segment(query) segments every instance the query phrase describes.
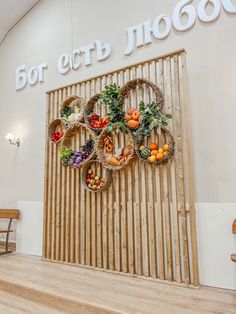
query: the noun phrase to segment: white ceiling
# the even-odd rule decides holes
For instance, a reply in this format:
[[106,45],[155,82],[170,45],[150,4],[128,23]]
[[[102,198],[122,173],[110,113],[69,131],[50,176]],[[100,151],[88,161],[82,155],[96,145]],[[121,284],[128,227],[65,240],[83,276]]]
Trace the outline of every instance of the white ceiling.
[[26,14],[39,0],[0,0],[0,43],[1,43],[8,31]]

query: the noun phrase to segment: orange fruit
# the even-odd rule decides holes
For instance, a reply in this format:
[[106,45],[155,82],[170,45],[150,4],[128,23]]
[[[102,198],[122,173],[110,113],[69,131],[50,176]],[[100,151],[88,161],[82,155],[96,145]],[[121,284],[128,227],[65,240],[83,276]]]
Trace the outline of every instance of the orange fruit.
[[141,114],[138,110],[135,110],[132,114],[132,119],[138,121],[139,118]]
[[148,158],[149,162],[154,163],[156,161],[156,157],[155,156],[151,156]]
[[156,160],[162,160],[164,157],[164,153],[159,152],[156,156]]
[[164,151],[164,156],[166,157],[168,155],[168,151]]
[[138,128],[140,124],[139,121],[137,121],[132,119],[128,121],[128,128],[133,129],[134,129]]
[[164,152],[165,151],[161,148],[159,148],[158,152],[163,154]]
[[126,120],[124,121],[127,121],[131,120],[131,116],[129,115],[125,115],[124,119]]
[[137,110],[134,108],[129,108],[128,111],[128,115],[132,116],[133,112]]
[[152,150],[151,153],[151,155],[156,155],[158,152],[158,150]]
[[151,144],[150,145],[150,149],[153,150],[158,150],[158,145],[154,143],[153,143]]
[[169,145],[167,144],[166,143],[163,147],[163,148],[164,151],[168,151],[169,149]]

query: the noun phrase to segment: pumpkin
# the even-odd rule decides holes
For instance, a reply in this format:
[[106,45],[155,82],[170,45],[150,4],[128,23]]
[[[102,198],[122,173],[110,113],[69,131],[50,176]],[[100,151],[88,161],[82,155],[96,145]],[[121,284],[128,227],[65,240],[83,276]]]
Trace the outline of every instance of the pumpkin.
[[128,122],[130,119],[131,121],[131,116],[127,114],[126,116],[125,114],[124,120]]
[[128,115],[132,116],[132,113],[137,110],[134,108],[129,108],[128,111]]
[[137,121],[132,119],[128,121],[128,128],[133,129],[137,129],[138,128],[140,124],[139,121]]
[[141,114],[138,110],[135,110],[132,114],[132,116],[131,116],[133,120],[139,121],[138,120]]

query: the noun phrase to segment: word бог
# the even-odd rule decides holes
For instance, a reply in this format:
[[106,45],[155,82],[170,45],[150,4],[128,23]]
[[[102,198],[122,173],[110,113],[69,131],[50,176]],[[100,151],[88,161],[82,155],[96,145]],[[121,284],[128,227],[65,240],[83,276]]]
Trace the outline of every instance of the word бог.
[[[135,49],[152,43],[152,35],[155,39],[162,40],[168,37],[171,31],[172,27],[177,31],[183,32],[192,28],[195,24],[197,17],[197,15],[201,22],[208,23],[215,21],[220,15],[222,6],[227,13],[236,13],[236,6],[233,2],[233,0],[201,0],[197,8],[190,4],[194,0],[180,0],[173,10],[172,18],[162,14],[158,15],[153,21],[149,20],[137,25],[127,28],[127,47],[124,53],[126,55],[131,55]],[[103,44],[99,39],[94,42],[73,50],[71,54],[65,53],[60,56],[57,66],[59,72],[64,75],[65,74],[72,70],[75,71],[79,69],[82,65],[90,66],[93,62],[92,54],[96,54],[96,61],[104,61],[110,57],[112,50],[111,45],[107,43]],[[19,90],[23,88],[28,84],[31,86],[44,81],[44,70],[47,69],[47,64],[44,63],[36,67],[31,68],[27,74],[25,66],[21,66],[16,69],[16,89]],[[211,6],[210,13],[207,12],[207,7],[209,3]],[[182,20],[184,17],[184,23]]]

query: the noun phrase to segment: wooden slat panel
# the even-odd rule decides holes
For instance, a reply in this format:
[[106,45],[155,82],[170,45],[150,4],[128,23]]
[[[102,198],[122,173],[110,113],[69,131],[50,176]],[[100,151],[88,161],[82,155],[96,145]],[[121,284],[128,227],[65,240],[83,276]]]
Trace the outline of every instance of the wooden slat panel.
[[[48,142],[46,146],[45,177],[44,251],[44,258],[68,262],[106,269],[110,271],[127,272],[132,274],[182,283],[198,285],[198,274],[194,198],[192,176],[192,172],[187,95],[186,66],[185,53],[182,51],[129,67],[49,93],[47,115],[47,125],[59,115],[59,105],[69,94],[77,94],[87,99],[101,91],[104,86],[114,82],[121,86],[133,78],[142,77],[150,80],[157,84],[165,97],[165,110],[173,115],[169,128],[172,132],[176,143],[175,159],[167,165],[158,167],[144,164],[141,160],[136,160],[127,169],[114,173],[112,185],[107,191],[95,194],[84,190],[81,185],[81,171],[62,167],[59,157],[59,146]],[[126,110],[130,107],[137,107],[142,99],[146,103],[153,100],[153,92],[145,87],[131,92],[125,103]],[[87,138],[86,131],[81,131],[73,138],[73,146],[78,147],[85,143]],[[152,133],[150,140],[164,145],[165,139]],[[126,137],[122,134],[117,140],[117,145],[123,148],[126,144]],[[97,105],[96,112],[103,116],[108,112],[106,107]],[[98,166],[95,171],[101,171]],[[189,206],[187,211],[187,202]]]

